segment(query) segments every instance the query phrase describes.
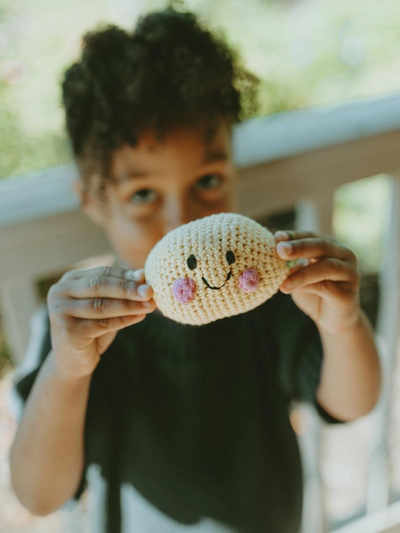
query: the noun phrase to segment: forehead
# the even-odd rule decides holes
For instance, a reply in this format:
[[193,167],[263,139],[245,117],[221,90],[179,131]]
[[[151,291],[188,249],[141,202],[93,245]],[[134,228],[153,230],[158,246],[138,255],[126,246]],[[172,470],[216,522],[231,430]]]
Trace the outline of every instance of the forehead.
[[122,183],[130,181],[136,177],[144,177],[170,165],[183,164],[190,166],[200,167],[217,161],[231,163],[231,130],[224,122],[220,122],[211,140],[206,140],[202,132],[194,129],[182,128],[176,128],[166,133],[162,139],[158,139],[154,132],[149,131],[141,134],[135,147],[124,145],[113,153],[111,163],[111,180],[115,183]]

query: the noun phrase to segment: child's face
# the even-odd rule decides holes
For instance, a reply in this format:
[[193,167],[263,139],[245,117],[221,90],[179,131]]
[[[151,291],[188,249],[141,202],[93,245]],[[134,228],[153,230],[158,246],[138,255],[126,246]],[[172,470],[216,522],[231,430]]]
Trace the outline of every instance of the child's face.
[[[210,154],[220,154],[220,158],[208,163],[204,162],[208,151],[199,133],[180,129],[166,134],[163,142],[157,142],[153,134],[149,133],[141,137],[137,146],[133,148],[127,145],[115,151],[112,158],[111,173],[114,179],[108,185],[109,216],[105,215],[99,203],[89,194],[88,202],[83,208],[87,215],[97,224],[103,227],[115,255],[115,264],[125,268],[142,268],[151,249],[167,232],[187,222],[216,213],[237,211],[237,174],[232,160],[230,131],[222,121],[219,129],[210,145]],[[140,171],[136,177],[128,174],[135,169]],[[76,191],[80,192],[80,183],[76,181]]]

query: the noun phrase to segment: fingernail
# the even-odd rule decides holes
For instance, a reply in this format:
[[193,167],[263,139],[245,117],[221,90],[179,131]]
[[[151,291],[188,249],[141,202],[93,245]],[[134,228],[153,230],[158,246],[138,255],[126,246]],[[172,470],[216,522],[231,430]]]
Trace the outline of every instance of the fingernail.
[[288,280],[285,280],[282,286],[282,288],[290,290],[293,286],[293,282],[292,281],[287,279]]
[[138,280],[140,279],[143,272],[143,269],[139,269],[135,270],[130,270],[126,271],[125,276],[129,278],[129,279]]
[[274,237],[281,238],[288,238],[288,234],[285,232],[281,231],[277,231],[274,235]]
[[289,254],[293,252],[293,245],[290,243],[278,243],[278,244],[281,248],[286,254]]
[[149,285],[147,284],[143,284],[138,287],[138,292],[142,297],[146,296],[146,293],[149,287]]

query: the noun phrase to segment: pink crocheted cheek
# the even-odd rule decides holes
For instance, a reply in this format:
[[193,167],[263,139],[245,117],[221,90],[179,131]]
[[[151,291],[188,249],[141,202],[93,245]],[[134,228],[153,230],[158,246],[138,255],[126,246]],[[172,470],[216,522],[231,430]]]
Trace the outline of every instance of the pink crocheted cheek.
[[172,286],[172,293],[174,297],[178,302],[186,304],[193,300],[197,291],[197,286],[195,282],[192,278],[186,277],[188,278],[179,278],[175,280]]
[[259,284],[259,276],[257,270],[253,268],[250,268],[243,271],[239,277],[239,283],[240,289],[246,292],[253,292],[258,288]]

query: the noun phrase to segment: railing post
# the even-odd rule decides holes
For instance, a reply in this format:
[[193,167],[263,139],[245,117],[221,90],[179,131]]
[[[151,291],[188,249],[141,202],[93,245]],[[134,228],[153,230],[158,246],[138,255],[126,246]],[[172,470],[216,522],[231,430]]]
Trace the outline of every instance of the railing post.
[[377,325],[376,340],[379,348],[383,370],[383,388],[379,403],[375,409],[376,425],[371,444],[371,463],[367,494],[367,515],[378,512],[388,507],[390,495],[390,476],[388,430],[390,419],[390,411],[393,382],[392,378],[396,360],[398,337],[400,326],[400,176],[393,176],[387,229],[385,234],[384,257],[379,274],[380,296]]
[[9,342],[15,364],[19,364],[23,358],[28,344],[30,333],[30,320],[33,313],[39,304],[39,300],[35,285],[33,280],[29,278],[17,278],[6,279],[0,287],[0,303],[2,311],[3,325],[8,343]]
[[[321,440],[321,421],[315,409],[307,406],[306,412],[312,418],[307,433],[299,435],[299,442],[302,453],[305,474],[303,512],[302,533],[327,533],[327,528],[323,497],[320,464]],[[326,235],[332,235],[333,191],[324,191],[324,193],[301,199],[296,203],[296,229],[314,231]]]

